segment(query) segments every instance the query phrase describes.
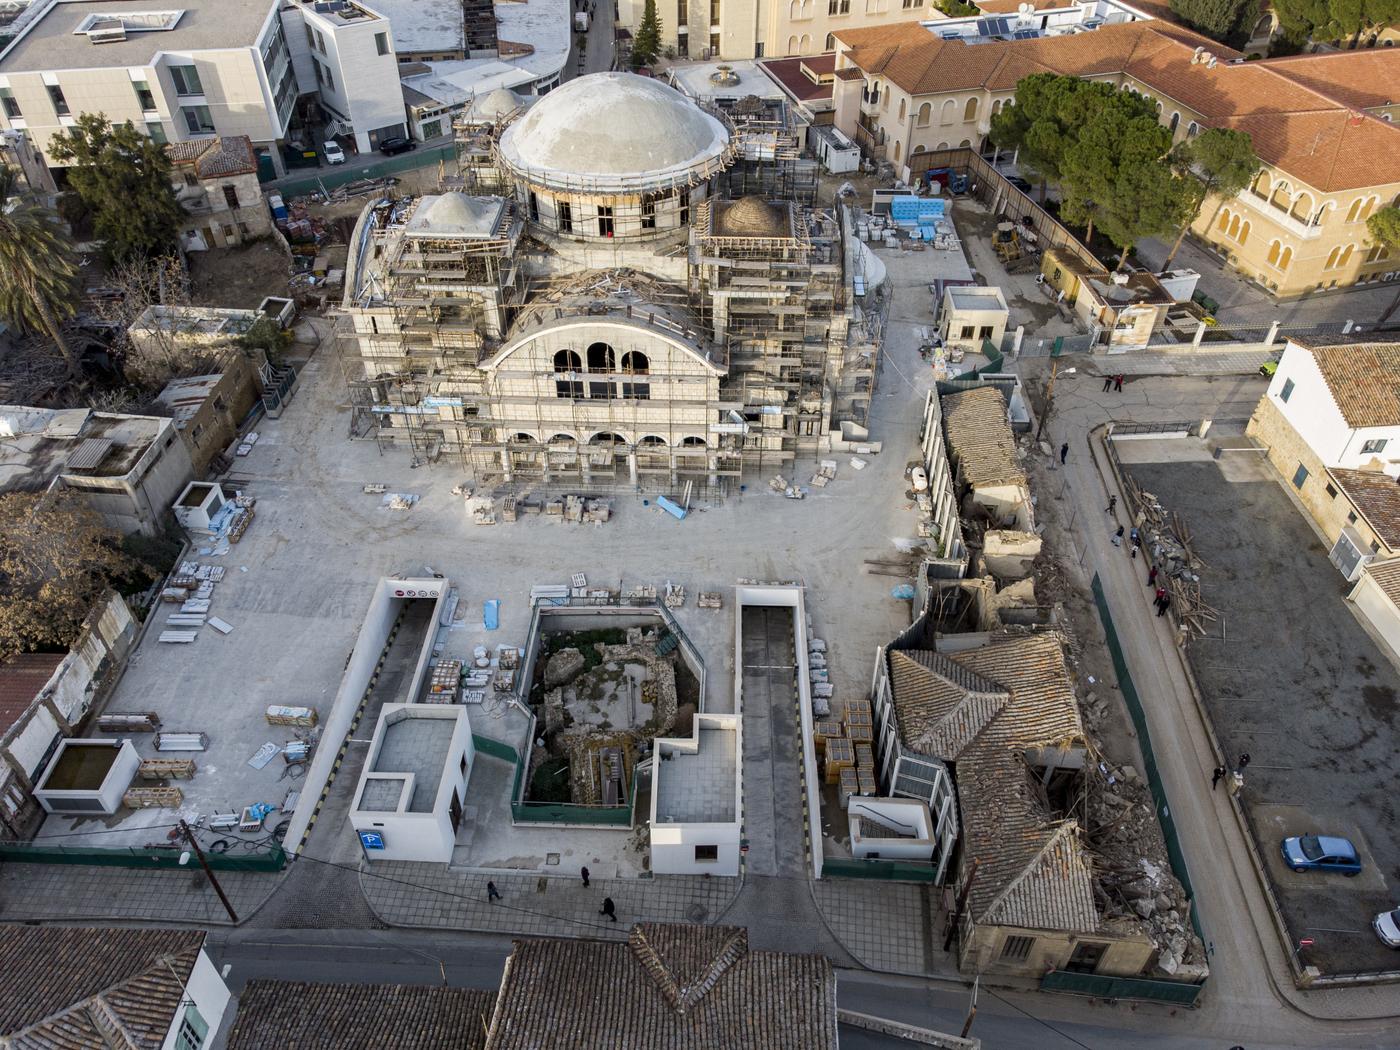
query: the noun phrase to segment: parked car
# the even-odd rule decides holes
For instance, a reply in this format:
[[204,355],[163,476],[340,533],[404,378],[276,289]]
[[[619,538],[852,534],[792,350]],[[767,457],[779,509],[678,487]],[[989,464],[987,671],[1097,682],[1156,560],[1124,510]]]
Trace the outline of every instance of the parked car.
[[1346,838],[1315,835],[1304,835],[1284,839],[1281,844],[1281,850],[1286,864],[1296,872],[1317,871],[1340,873],[1349,877],[1357,875],[1362,869],[1356,847]]
[[346,163],[346,156],[341,146],[337,142],[333,141],[326,141],[323,145],[323,152],[327,163],[331,165],[337,165]]
[[379,151],[387,155],[394,155],[415,150],[419,147],[416,141],[403,137],[390,137],[380,141]]
[[1378,914],[1373,920],[1372,926],[1381,942],[1390,948],[1400,948],[1400,908]]
[[1026,194],[1030,194],[1033,188],[1030,182],[1019,176],[1007,176],[1007,181],[1014,187]]
[[1262,364],[1259,368],[1259,374],[1268,377],[1272,378],[1276,373],[1279,361],[1275,360],[1270,360]]

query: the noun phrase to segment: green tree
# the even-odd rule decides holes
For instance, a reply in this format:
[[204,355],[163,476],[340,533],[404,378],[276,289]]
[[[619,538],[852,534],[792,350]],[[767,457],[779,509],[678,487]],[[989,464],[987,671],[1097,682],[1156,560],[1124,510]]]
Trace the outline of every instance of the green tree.
[[1075,131],[1073,120],[1078,111],[1071,103],[1087,84],[1077,78],[1040,72],[1021,79],[1017,85],[1014,105],[1006,106],[991,119],[990,136],[998,148],[1018,150],[1018,163],[1038,175],[1041,183],[1041,204],[1045,201],[1047,181],[1060,179],[1062,158],[1067,147],[1073,142]]
[[1220,204],[1234,197],[1252,183],[1261,166],[1248,133],[1227,129],[1210,129],[1183,143],[1173,154],[1173,165],[1178,175],[1194,184],[1191,194],[1197,197],[1195,204],[1184,216],[1177,238],[1163,265],[1164,270],[1169,268],[1202,204],[1214,196]]
[[1060,181],[1066,217],[1071,221],[1089,221],[1091,237],[1093,220],[1122,252],[1119,265],[1124,263],[1133,244],[1141,237],[1158,235],[1176,229],[1182,210],[1187,206],[1185,182],[1164,162],[1171,148],[1171,132],[1158,122],[1155,107],[1140,96],[1098,83],[1085,84],[1063,108],[1073,130],[1073,140],[1062,152]]
[[1368,30],[1400,22],[1400,0],[1273,0],[1273,8],[1286,35],[1296,41],[1316,40],[1322,42],[1349,39],[1354,43]]
[[55,215],[31,197],[14,195],[14,174],[10,169],[0,168],[0,317],[26,330],[41,332],[53,341],[74,380],[82,376],[79,358],[66,338],[63,324],[74,316],[77,303],[76,284],[77,264],[70,242]]
[[53,136],[49,152],[56,161],[68,165],[68,181],[93,213],[94,230],[110,260],[119,261],[139,257],[156,257],[176,250],[182,213],[171,184],[171,163],[163,147],[137,131],[130,122],[113,126],[102,114],[82,114],[74,126]]
[[[1393,204],[1374,212],[1366,221],[1367,229],[1374,244],[1386,248],[1393,254],[1400,254],[1400,207]],[[1377,320],[1377,325],[1384,325],[1400,306],[1400,291]]]
[[23,492],[0,495],[0,660],[41,647],[52,648],[70,645],[94,601],[106,592],[112,580],[122,578],[137,565],[119,549],[119,539],[77,493],[61,490],[54,493]]
[[639,68],[650,64],[655,61],[660,51],[660,25],[655,0],[646,0],[643,16],[633,40],[631,58],[633,68]]
[[1233,39],[1242,42],[1241,37],[1247,37],[1259,16],[1259,0],[1170,0],[1171,10],[1184,22],[1210,38],[1222,42]]

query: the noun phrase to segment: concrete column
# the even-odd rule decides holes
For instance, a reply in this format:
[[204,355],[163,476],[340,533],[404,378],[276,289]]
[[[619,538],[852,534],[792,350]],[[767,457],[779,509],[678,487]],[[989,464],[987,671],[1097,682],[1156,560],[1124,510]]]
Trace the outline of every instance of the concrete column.
[[1018,325],[1014,334],[1014,340],[1011,352],[1012,358],[1018,358],[1020,353],[1024,337],[1025,331],[1024,325]]
[[635,489],[638,485],[638,472],[636,450],[629,450],[627,457],[627,462],[629,473],[630,482]]
[[1265,340],[1266,344],[1271,345],[1275,342],[1280,326],[1279,321],[1274,320],[1271,325]]
[[1193,348],[1199,348],[1202,342],[1207,327],[1204,322],[1199,322],[1197,329],[1193,337],[1192,344]]
[[500,453],[501,464],[504,480],[508,482],[512,480],[512,471],[510,457],[510,453],[508,449],[502,449]]

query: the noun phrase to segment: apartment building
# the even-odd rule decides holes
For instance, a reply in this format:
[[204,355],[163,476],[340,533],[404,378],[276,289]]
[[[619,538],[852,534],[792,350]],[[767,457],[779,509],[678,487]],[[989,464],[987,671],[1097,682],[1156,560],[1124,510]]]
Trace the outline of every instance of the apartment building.
[[[834,49],[833,33],[846,28],[908,24],[945,17],[932,0],[657,0],[663,50],[673,50],[678,58],[744,59],[811,55]],[[645,0],[618,0],[618,22],[634,31],[641,24]]]
[[298,95],[316,94],[334,133],[353,136],[360,150],[373,149],[379,137],[404,133],[404,115],[392,38],[387,20],[369,8],[346,0],[188,0],[178,9],[143,8],[129,0],[117,4],[79,0],[39,0],[16,20],[15,38],[0,52],[0,128],[22,131],[46,155],[51,138],[85,113],[102,113],[115,122],[130,121],[158,142],[176,142],[246,135],[259,156],[267,156],[280,173],[279,145],[286,139]]
[[1368,241],[1365,219],[1400,196],[1400,98],[1390,86],[1400,81],[1400,55],[1393,49],[1330,53],[1246,62],[1242,56],[1173,23],[1143,18],[1112,0],[1098,0],[1097,4],[937,23],[839,31],[833,92],[834,123],[874,158],[891,162],[906,180],[925,168],[918,155],[956,147],[982,148],[994,114],[1013,102],[1016,84],[1032,72],[1052,72],[1106,81],[1149,98],[1179,143],[1215,126],[1248,132],[1263,164],[1256,184],[1231,200],[1207,199],[1192,230],[1231,267],[1281,298],[1317,289],[1400,279],[1400,261]]

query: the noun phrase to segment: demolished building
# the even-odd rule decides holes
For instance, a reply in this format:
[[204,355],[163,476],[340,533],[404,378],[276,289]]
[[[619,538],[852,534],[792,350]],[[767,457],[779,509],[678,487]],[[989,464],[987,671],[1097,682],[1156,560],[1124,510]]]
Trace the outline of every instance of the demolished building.
[[845,427],[865,425],[879,362],[879,310],[863,279],[864,255],[845,209],[817,207],[812,162],[801,159],[780,105],[704,107],[663,84],[627,73],[581,77],[526,108],[499,105],[463,126],[461,185],[492,196],[456,192],[375,202],[364,209],[354,236],[347,271],[342,345],[357,433],[371,433],[385,446],[407,446],[419,462],[455,462],[481,483],[596,488],[617,484],[724,493],[747,471],[783,471],[797,456],[827,451]]

